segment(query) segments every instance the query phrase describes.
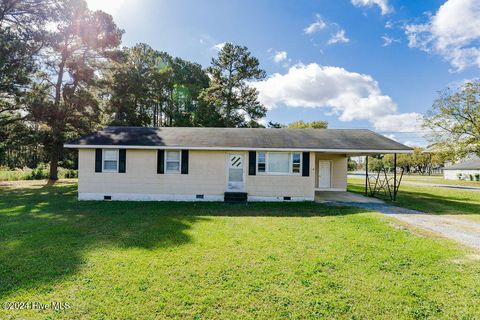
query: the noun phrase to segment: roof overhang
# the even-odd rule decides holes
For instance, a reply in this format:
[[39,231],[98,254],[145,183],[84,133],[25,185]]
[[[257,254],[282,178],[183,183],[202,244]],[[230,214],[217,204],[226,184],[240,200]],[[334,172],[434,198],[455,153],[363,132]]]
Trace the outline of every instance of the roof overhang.
[[346,154],[354,156],[370,155],[375,154],[406,154],[413,153],[413,150],[398,150],[376,149],[315,149],[293,148],[257,148],[235,147],[199,147],[177,146],[146,146],[124,145],[86,145],[64,144],[64,148],[81,149],[95,149],[99,148],[106,149],[128,149],[151,150],[163,149],[170,150],[200,150],[223,151],[273,151],[308,152],[331,153],[337,153]]

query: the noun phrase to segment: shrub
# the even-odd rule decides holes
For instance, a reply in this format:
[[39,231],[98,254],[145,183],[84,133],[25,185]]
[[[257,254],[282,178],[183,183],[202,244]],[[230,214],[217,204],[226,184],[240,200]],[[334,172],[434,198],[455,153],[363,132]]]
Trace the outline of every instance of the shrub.
[[30,174],[27,176],[27,180],[34,180],[47,179],[49,176],[49,165],[48,165],[44,163],[39,163],[36,168],[32,170]]
[[476,173],[475,176],[475,181],[480,181],[480,173]]
[[460,180],[462,180],[463,176],[463,174],[461,173],[457,173],[457,178]]
[[78,177],[78,173],[77,170],[71,169],[59,168],[59,170],[58,174],[59,178],[63,178],[67,179],[76,178]]
[[473,174],[469,174],[469,177],[470,181],[474,181],[474,177]]

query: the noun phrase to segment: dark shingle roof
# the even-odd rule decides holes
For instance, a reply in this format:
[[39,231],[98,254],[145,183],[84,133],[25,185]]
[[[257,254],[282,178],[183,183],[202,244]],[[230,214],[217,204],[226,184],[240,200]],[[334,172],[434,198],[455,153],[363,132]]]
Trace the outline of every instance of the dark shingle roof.
[[101,146],[106,145],[110,146],[169,147],[206,149],[215,148],[276,149],[298,149],[315,150],[319,149],[352,150],[393,150],[403,152],[412,150],[411,148],[366,129],[306,129],[220,128],[176,127],[148,128],[144,127],[108,127],[103,130],[67,143],[65,147],[85,147],[90,145]]
[[463,162],[450,166],[444,168],[444,170],[480,170],[480,158],[476,158],[476,159],[467,160]]

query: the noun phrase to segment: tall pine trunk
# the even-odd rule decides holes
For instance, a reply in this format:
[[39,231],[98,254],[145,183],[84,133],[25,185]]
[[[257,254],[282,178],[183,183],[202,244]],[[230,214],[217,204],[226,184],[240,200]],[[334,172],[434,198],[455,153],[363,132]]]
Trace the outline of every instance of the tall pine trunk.
[[59,146],[56,142],[52,147],[51,151],[50,152],[50,163],[49,180],[58,180],[58,164],[60,160],[62,154],[62,150],[63,146],[60,144]]
[[49,176],[49,180],[58,180],[58,165],[59,157],[56,151],[52,151],[51,155],[50,168]]

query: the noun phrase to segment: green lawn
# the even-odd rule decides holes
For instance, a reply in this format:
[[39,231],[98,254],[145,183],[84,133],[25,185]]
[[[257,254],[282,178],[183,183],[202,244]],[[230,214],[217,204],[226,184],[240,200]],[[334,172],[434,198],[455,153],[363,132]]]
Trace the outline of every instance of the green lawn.
[[428,175],[424,176],[420,175],[404,175],[402,179],[402,180],[416,182],[420,182],[436,184],[456,185],[467,186],[471,186],[480,187],[480,182],[467,180],[451,180],[443,179],[443,176],[435,175],[428,176]]
[[389,218],[361,209],[328,207],[313,203],[263,203],[244,205],[227,205],[220,203],[186,203],[76,202],[76,184],[66,183],[53,186],[35,185],[0,188],[0,301],[68,302],[70,309],[62,311],[16,310],[0,310],[0,319],[151,319],[155,318],[226,319],[330,318],[351,319],[480,319],[480,262],[471,257],[473,253],[449,241],[418,236],[393,224]]
[[[466,217],[480,220],[480,191],[465,190],[461,189],[424,186],[414,185],[405,183],[400,185],[397,202],[396,205],[412,209],[419,210],[429,213],[436,214],[449,214],[462,215]],[[365,187],[363,178],[348,178],[348,190],[364,194]]]

